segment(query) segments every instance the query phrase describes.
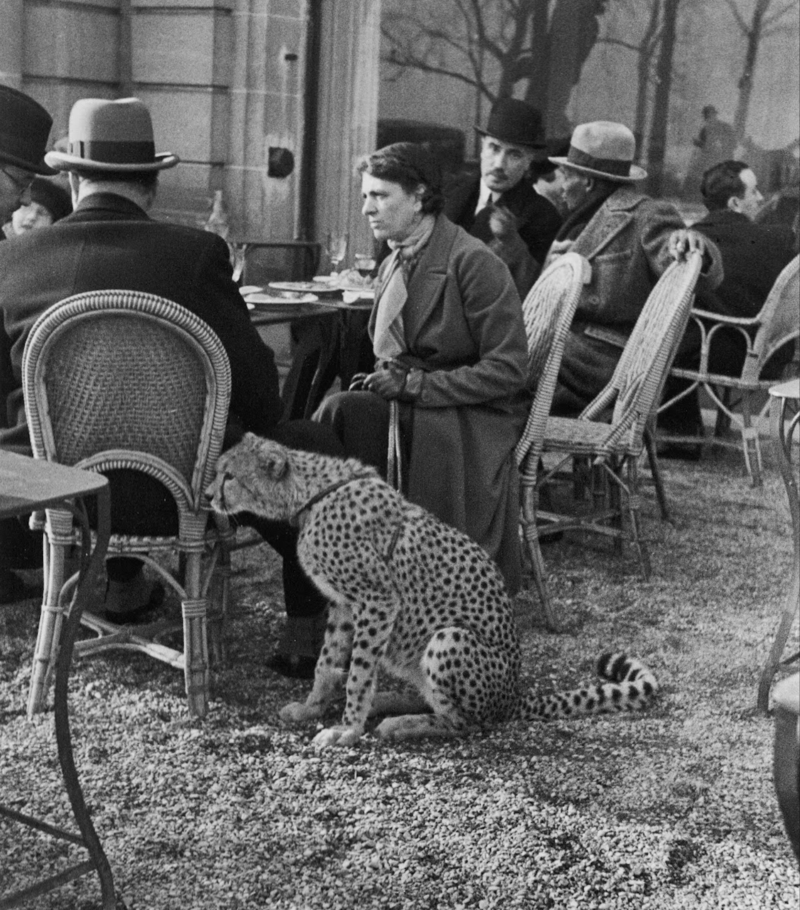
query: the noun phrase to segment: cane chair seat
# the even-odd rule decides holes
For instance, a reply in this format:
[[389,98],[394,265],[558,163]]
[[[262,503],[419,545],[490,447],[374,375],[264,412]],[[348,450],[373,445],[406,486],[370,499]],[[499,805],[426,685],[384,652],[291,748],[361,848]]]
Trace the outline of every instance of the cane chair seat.
[[[132,291],[108,290],[75,295],[51,307],[37,320],[28,338],[23,359],[23,381],[27,418],[35,457],[106,473],[112,478],[112,532],[107,556],[134,556],[151,568],[179,597],[182,607],[183,646],[165,644],[178,636],[182,624],[161,622],[145,626],[119,626],[89,609],[81,620],[97,637],[76,643],[75,654],[84,655],[116,648],[139,651],[183,670],[190,713],[201,716],[207,712],[209,680],[209,639],[214,657],[222,658],[222,622],[228,603],[228,550],[234,534],[225,519],[210,517],[203,492],[213,477],[226,426],[230,391],[230,369],[226,353],[215,333],[200,318],[171,300]],[[71,512],[48,508],[42,522],[45,535],[45,578],[43,604],[29,694],[29,715],[43,708],[55,661],[61,627],[77,577],[66,578],[67,555],[75,539]],[[148,527],[148,516],[134,534],[114,533],[119,507],[115,511],[114,476],[133,471],[158,481],[172,516]],[[170,559],[153,557],[176,553],[177,572],[170,571]]]
[[[780,273],[759,313],[751,318],[730,317],[698,309],[692,311],[691,318],[698,328],[701,342],[699,362],[697,368],[673,367],[670,375],[687,381],[686,387],[668,401],[663,401],[658,411],[663,411],[680,399],[703,389],[718,413],[712,442],[716,445],[742,447],[746,468],[754,486],[761,486],[763,466],[758,427],[769,409],[769,399],[766,393],[779,377],[769,372],[770,361],[782,347],[800,338],[800,276],[798,272],[800,257],[795,257]],[[740,375],[732,376],[712,372],[709,365],[714,359],[714,349],[732,332],[742,339],[746,352]],[[659,432],[660,441],[697,443],[697,438]],[[729,441],[721,434],[730,423],[740,430],[741,441]],[[796,376],[799,357],[795,348],[794,371]],[[759,396],[766,396],[763,406],[759,406]]]
[[[684,261],[672,263],[653,288],[626,344],[610,382],[578,418],[549,416],[543,433],[541,451],[544,463],[537,474],[536,485],[540,494],[566,477],[574,499],[567,512],[538,509],[538,497],[530,498],[536,510],[528,524],[539,535],[577,529],[613,537],[618,549],[627,538],[635,547],[645,579],[651,574],[649,557],[639,529],[640,494],[637,464],[645,446],[645,432],[652,420],[668,371],[687,322],[703,257],[693,252]],[[537,582],[551,615],[552,611],[541,564],[542,577]]]
[[537,476],[543,440],[567,336],[583,286],[590,280],[591,269],[588,260],[576,253],[567,253],[556,260],[542,273],[522,303],[528,349],[528,375],[533,398],[525,428],[516,448],[515,455],[520,470],[521,518],[526,555],[533,569],[533,577],[541,596],[546,624],[555,629],[558,624],[550,609],[550,603],[540,585],[543,575],[542,558],[536,526],[536,506],[533,501],[538,495]]

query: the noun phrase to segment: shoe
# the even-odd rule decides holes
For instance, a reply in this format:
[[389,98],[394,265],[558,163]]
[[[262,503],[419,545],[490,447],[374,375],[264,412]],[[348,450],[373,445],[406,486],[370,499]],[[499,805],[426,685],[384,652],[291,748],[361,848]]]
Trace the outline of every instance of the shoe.
[[41,587],[36,588],[28,585],[15,573],[9,570],[0,571],[0,605],[10,604],[34,598],[38,596],[41,597],[42,591]]
[[275,672],[286,677],[302,679],[313,679],[314,677],[317,659],[313,657],[300,655],[289,655],[278,652],[267,660],[266,666]]
[[545,531],[538,534],[538,539],[540,546],[551,544],[562,540],[564,535],[564,531]]
[[147,582],[141,573],[129,582],[108,581],[105,602],[106,608],[101,615],[105,620],[119,625],[138,624],[149,618],[148,614],[160,607],[165,598],[165,588],[161,582]]

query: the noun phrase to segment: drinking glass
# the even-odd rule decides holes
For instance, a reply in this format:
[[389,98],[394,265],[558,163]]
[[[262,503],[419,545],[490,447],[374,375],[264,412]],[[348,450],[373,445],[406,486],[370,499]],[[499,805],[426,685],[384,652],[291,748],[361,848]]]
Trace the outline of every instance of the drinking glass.
[[362,277],[366,278],[371,276],[374,270],[376,265],[374,256],[371,254],[354,254],[354,264],[356,269]]
[[331,274],[337,273],[339,265],[344,259],[346,255],[348,243],[348,233],[340,234],[328,231],[327,235],[326,244],[326,251],[331,263],[332,270]]

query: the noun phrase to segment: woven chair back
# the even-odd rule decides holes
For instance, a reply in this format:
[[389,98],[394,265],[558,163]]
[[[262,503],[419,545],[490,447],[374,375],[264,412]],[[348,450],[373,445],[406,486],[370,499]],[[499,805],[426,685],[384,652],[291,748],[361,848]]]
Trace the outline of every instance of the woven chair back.
[[138,469],[159,477],[163,466],[178,474],[195,501],[210,480],[221,448],[230,394],[230,370],[226,353],[214,332],[198,317],[178,304],[155,296],[127,291],[101,291],[73,296],[49,308],[35,324],[27,342],[23,365],[23,380],[34,454],[71,466],[112,451],[114,466]]
[[684,261],[672,263],[662,275],[650,294],[621,355],[610,384],[616,391],[612,424],[631,424],[640,440],[644,425],[660,399],[663,386],[689,318],[696,284],[702,264],[702,255],[693,252]]
[[760,325],[753,343],[754,357],[745,363],[743,378],[756,381],[760,378],[763,368],[780,347],[800,337],[800,256],[796,256],[784,268],[776,280],[758,317]]
[[534,397],[527,424],[516,450],[517,462],[521,463],[537,440],[541,442],[555,389],[566,340],[583,286],[589,281],[591,270],[588,260],[576,253],[566,253],[546,268],[523,301],[523,314],[527,338],[529,387]]

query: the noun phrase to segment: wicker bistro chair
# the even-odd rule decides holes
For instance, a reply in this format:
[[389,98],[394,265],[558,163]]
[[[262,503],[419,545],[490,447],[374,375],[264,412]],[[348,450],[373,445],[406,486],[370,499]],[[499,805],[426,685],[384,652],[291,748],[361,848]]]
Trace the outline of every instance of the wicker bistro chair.
[[[798,272],[799,257],[795,257],[780,273],[760,312],[753,318],[729,317],[698,309],[692,310],[691,317],[698,326],[701,340],[700,362],[696,369],[673,367],[671,375],[688,381],[687,387],[659,407],[660,413],[676,401],[703,388],[718,412],[713,440],[714,444],[739,448],[739,442],[724,439],[720,435],[732,421],[739,428],[746,467],[753,486],[760,486],[763,467],[757,423],[764,417],[769,407],[768,395],[762,408],[758,400],[780,377],[765,375],[765,367],[778,349],[800,337],[800,278]],[[715,343],[729,332],[740,333],[746,347],[746,355],[741,374],[736,377],[712,373],[708,367]],[[659,433],[659,439],[663,441],[696,443],[698,438]],[[798,352],[796,348],[794,373],[797,374]]]
[[566,340],[583,286],[590,281],[591,269],[588,260],[576,253],[568,253],[560,257],[543,272],[522,303],[529,355],[528,370],[534,397],[524,431],[517,445],[515,453],[520,472],[521,514],[524,547],[543,606],[547,625],[554,630],[558,625],[544,587],[544,570],[536,523],[538,500],[537,478],[545,429],[555,389]]
[[[627,537],[635,546],[644,577],[648,578],[651,571],[649,557],[639,529],[640,498],[637,462],[643,451],[645,431],[654,413],[671,363],[687,322],[702,261],[700,253],[693,253],[685,261],[673,263],[661,277],[650,294],[624,349],[610,382],[578,418],[549,417],[541,434],[541,455],[550,456],[536,478],[536,488],[540,493],[563,477],[562,468],[572,461],[574,470],[568,476],[573,487],[590,506],[578,502],[575,513],[565,514],[539,510],[537,496],[529,496],[525,530],[538,536],[552,532],[578,529],[614,537],[617,549]],[[553,616],[541,561],[533,565],[537,585],[545,605],[546,615]],[[588,462],[592,463],[585,482],[575,483],[575,473],[583,476],[582,466]],[[629,527],[625,529],[625,512]]]
[[[155,623],[148,626],[119,626],[87,611],[81,622],[97,636],[76,644],[75,652],[82,655],[118,648],[140,651],[184,671],[190,713],[201,716],[207,713],[209,674],[208,639],[214,656],[221,659],[221,624],[228,605],[228,549],[234,535],[224,518],[210,523],[203,492],[212,479],[222,443],[230,395],[230,366],[221,342],[205,322],[178,304],[156,296],[124,290],[108,290],[75,295],[53,306],[38,319],[30,333],[23,359],[23,383],[27,417],[35,457],[103,472],[124,469],[139,471],[161,482],[177,507],[178,533],[170,536],[136,536],[112,534],[108,556],[135,555],[158,573],[178,594],[183,605],[183,651],[164,643],[180,629],[180,624]],[[77,575],[65,580],[65,560],[74,539],[71,514],[48,508],[43,523],[45,534],[45,578],[43,603],[29,695],[29,715],[43,708],[57,653],[60,631]],[[177,551],[181,581],[151,556]],[[214,584],[213,611],[207,616],[212,580]]]

